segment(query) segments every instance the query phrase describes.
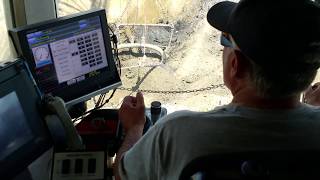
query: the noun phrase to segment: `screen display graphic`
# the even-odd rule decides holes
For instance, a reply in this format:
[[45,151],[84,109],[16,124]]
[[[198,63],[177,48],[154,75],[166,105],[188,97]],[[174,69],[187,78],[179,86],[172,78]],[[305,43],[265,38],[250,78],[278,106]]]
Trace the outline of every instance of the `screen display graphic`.
[[31,47],[34,58],[37,76],[40,78],[40,86],[45,92],[49,92],[58,87],[71,85],[84,80],[89,77],[89,73],[108,67],[108,63],[106,53],[102,31],[100,18],[98,16],[59,26],[28,34],[27,37],[30,48]]

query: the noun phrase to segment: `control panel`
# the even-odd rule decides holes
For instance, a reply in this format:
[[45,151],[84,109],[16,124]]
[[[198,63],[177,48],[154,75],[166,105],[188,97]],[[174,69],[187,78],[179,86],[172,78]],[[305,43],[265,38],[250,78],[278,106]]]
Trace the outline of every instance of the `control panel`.
[[105,156],[104,152],[96,151],[98,152],[71,152],[55,153],[54,160],[53,172],[52,176],[52,180],[71,180],[69,179],[76,180],[100,180],[104,179],[104,168]]

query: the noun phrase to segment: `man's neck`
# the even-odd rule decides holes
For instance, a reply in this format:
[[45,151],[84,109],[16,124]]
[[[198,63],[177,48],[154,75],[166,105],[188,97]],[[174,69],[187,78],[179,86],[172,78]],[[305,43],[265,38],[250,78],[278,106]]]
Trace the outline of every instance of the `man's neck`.
[[298,107],[300,104],[300,99],[299,95],[294,96],[282,99],[279,98],[277,99],[263,98],[265,97],[258,96],[255,90],[249,88],[245,88],[234,93],[234,97],[232,101],[232,104],[249,107],[263,109],[290,109]]

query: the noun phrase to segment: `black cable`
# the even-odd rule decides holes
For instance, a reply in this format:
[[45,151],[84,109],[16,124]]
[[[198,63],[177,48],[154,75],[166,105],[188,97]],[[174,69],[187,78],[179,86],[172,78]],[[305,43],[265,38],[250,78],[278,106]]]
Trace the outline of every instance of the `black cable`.
[[101,96],[100,94],[99,97],[97,101],[96,100],[94,108],[98,107],[100,102]]
[[103,103],[99,106],[103,107],[105,104],[109,103],[110,99],[111,100],[115,93],[117,89],[114,89],[112,93],[108,99]]
[[101,93],[96,103],[95,104],[95,108],[99,106],[102,98],[102,94]]
[[99,107],[99,105],[100,107],[102,103],[103,104],[106,94],[107,93],[104,93],[100,95],[98,100],[96,104],[95,103],[95,108]]
[[121,64],[118,51],[118,45],[117,47],[118,40],[116,35],[112,35],[113,45],[114,56],[116,59],[117,64],[119,73],[120,77],[121,75]]
[[116,35],[115,34],[111,27],[108,25],[108,29],[111,31],[112,35]]
[[[116,59],[117,57],[118,64],[119,68],[118,66],[119,70],[119,74],[121,77],[121,72],[122,74],[121,70],[122,66],[121,68],[121,62],[120,61],[118,47],[116,42],[115,45],[115,52],[116,50],[115,55]],[[116,39],[116,36],[115,37]]]
[[104,103],[104,101],[106,94],[105,92],[103,95],[102,93],[102,97],[101,100],[99,104],[100,107],[103,101]]
[[[115,93],[117,89],[114,89],[113,91],[107,100],[104,100],[106,101],[102,103],[100,102],[102,104],[100,104],[92,109],[84,113],[81,117],[80,119],[80,117],[75,119],[76,120],[71,121],[74,123],[80,120],[81,118],[82,120],[84,116],[91,113],[92,112],[101,108],[105,105],[111,100]],[[99,95],[101,96],[104,95],[105,97],[106,93],[103,94]]]
[[121,77],[121,64],[119,56],[118,48],[117,43],[118,45],[118,39],[111,27],[108,24],[108,29],[110,30],[111,34],[109,34],[112,42],[113,47],[112,51],[113,50],[114,57],[116,58],[116,62],[119,74]]

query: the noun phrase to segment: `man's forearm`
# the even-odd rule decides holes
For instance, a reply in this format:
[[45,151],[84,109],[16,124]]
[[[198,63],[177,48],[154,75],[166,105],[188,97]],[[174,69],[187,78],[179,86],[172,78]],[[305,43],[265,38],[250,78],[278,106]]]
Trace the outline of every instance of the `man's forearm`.
[[114,172],[116,180],[120,180],[119,172],[119,168],[120,162],[125,152],[129,150],[142,136],[144,126],[136,126],[134,127],[133,127],[127,132],[126,133],[124,140],[122,144],[117,153],[115,161]]

